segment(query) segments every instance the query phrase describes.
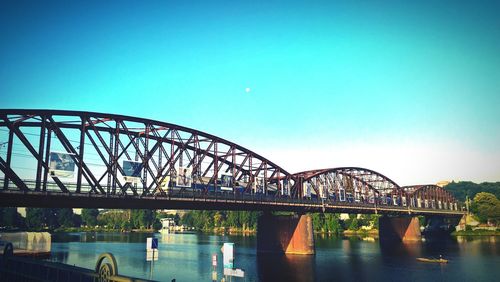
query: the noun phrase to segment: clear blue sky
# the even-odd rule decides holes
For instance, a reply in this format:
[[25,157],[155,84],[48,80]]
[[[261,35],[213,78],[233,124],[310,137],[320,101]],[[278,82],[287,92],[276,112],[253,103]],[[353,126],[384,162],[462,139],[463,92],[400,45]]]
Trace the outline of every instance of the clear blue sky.
[[380,171],[402,184],[431,183],[446,179],[484,181],[500,180],[500,1],[177,1],[1,1],[0,6],[0,108],[41,108],[83,110],[124,114],[161,120],[194,128],[226,138],[264,155],[290,171],[349,165],[363,166]]

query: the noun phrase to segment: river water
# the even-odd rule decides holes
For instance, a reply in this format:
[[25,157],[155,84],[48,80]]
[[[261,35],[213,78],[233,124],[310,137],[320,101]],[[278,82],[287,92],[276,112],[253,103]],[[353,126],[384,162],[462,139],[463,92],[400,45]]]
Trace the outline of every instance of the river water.
[[[102,252],[112,252],[116,257],[120,274],[161,281],[170,281],[174,278],[178,281],[212,281],[212,254],[218,254],[217,278],[219,282],[223,277],[221,245],[225,242],[235,243],[235,267],[245,269],[245,279],[233,278],[232,281],[500,281],[500,237],[454,237],[438,240],[431,240],[415,243],[398,243],[382,244],[374,238],[315,236],[316,256],[261,255],[256,253],[256,237],[180,233],[163,235],[159,233],[154,234],[134,233],[60,233],[52,236],[52,255],[51,260],[87,268],[94,269],[97,258]],[[152,264],[146,261],[146,237],[156,236],[159,240],[159,259]],[[449,260],[448,264],[438,264],[418,262],[416,257],[437,257],[441,255]]]

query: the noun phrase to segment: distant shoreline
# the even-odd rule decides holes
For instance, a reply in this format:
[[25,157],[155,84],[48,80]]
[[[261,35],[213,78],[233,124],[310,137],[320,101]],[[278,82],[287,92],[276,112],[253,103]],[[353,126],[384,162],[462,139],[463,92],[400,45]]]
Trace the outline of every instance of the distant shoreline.
[[462,231],[455,231],[450,234],[453,236],[500,236],[500,230],[496,229],[498,230],[482,230]]

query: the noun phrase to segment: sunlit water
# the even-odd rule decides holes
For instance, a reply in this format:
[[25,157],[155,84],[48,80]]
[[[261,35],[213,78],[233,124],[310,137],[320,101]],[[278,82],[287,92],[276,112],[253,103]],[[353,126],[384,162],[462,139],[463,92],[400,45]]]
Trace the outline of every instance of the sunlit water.
[[[159,259],[152,264],[146,261],[146,238],[154,234],[132,233],[64,233],[52,235],[52,260],[86,268],[94,269],[97,258],[102,252],[112,252],[116,257],[120,274],[162,281],[170,281],[174,278],[178,281],[212,281],[212,254],[218,254],[218,282],[223,278],[221,245],[225,242],[235,242],[235,266],[245,270],[245,279],[232,279],[232,281],[499,281],[500,273],[500,257],[498,253],[500,245],[500,237],[460,237],[443,240],[401,244],[395,243],[381,245],[378,240],[369,239],[316,236],[316,256],[256,255],[256,236],[230,236],[182,233],[163,235],[159,233],[153,235],[159,239]],[[448,264],[438,264],[417,262],[416,257],[437,257],[441,255],[449,260]]]

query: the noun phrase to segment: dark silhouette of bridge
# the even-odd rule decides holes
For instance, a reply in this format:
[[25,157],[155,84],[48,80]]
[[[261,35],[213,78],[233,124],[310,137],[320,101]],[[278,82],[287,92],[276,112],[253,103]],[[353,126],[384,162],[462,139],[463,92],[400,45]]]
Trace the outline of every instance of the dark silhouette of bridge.
[[434,185],[402,187],[384,175],[369,169],[350,167],[313,170],[293,174],[255,152],[221,138],[196,130],[168,123],[133,117],[100,113],[50,110],[0,110],[0,141],[3,146],[0,152],[0,169],[3,176],[3,186],[0,190],[0,204],[4,206],[137,208],[206,209],[282,211],[307,212],[311,211],[365,213],[417,214],[434,214],[455,216],[460,213],[457,200],[447,191]]

